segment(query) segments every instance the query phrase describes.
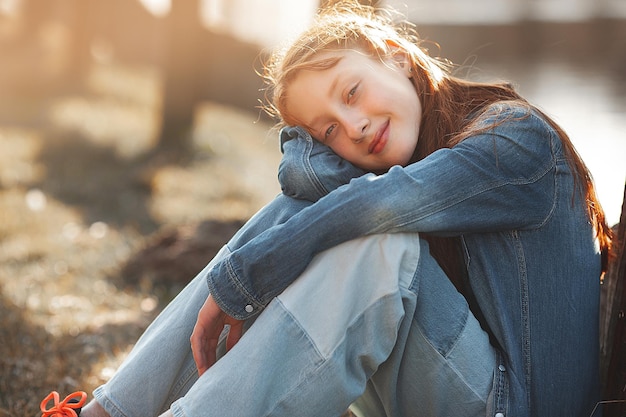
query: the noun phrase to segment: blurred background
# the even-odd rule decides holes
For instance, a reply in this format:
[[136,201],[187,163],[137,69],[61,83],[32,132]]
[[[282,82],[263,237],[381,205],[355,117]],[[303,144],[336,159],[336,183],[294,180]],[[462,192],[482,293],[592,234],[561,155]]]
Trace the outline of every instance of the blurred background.
[[[196,113],[203,102],[213,102],[255,113],[254,120],[265,118],[258,108],[261,83],[254,70],[258,70],[264,53],[305,28],[320,0],[265,0],[191,0],[173,3],[169,0],[115,0],[104,2],[93,0],[0,0],[0,127],[30,126],[71,129],[87,136],[119,136],[118,151],[141,153],[155,146],[180,145],[193,129]],[[460,66],[459,73],[470,78],[511,80],[527,96],[563,124],[594,173],[601,197],[611,221],[617,221],[621,203],[621,191],[626,173],[625,97],[626,57],[626,3],[622,0],[479,0],[473,3],[462,0],[390,0],[377,2],[391,4],[415,22],[422,37],[432,44],[431,53],[447,58]]]
[[[275,173],[280,156],[270,120],[258,109],[262,83],[257,74],[265,54],[305,29],[321,1],[317,0],[0,0],[0,416],[36,415],[39,400],[52,388],[65,393],[77,389],[89,390],[109,378],[141,332],[167,301],[204,265],[239,226],[279,191]],[[619,220],[626,177],[626,2],[618,0],[390,0],[377,2],[392,5],[414,22],[431,53],[454,61],[459,75],[480,80],[508,80],[565,128],[592,172],[611,226]]]

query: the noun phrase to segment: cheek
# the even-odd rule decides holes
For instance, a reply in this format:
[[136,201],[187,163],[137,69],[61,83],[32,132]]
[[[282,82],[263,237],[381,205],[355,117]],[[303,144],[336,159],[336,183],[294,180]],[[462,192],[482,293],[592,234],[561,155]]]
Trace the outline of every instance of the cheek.
[[407,132],[407,137],[410,139],[403,140],[399,147],[397,156],[401,165],[405,165],[409,162],[412,157],[417,145],[417,140],[416,138],[417,132]]
[[350,160],[350,156],[352,155],[351,148],[347,146],[345,146],[341,143],[337,144],[331,144],[330,147],[335,153],[344,159],[351,161]]
[[328,146],[339,156],[355,165],[360,166],[361,161],[360,161],[354,146],[347,146],[343,143],[334,143]]

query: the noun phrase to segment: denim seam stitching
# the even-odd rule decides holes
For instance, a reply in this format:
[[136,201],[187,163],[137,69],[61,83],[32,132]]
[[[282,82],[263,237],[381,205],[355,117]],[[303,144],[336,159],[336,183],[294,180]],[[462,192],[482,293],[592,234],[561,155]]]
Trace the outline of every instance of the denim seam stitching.
[[[495,412],[505,413],[506,416],[508,405],[508,381],[504,371],[502,371],[498,368],[495,372],[494,382],[495,396],[494,400],[495,404]],[[501,352],[497,350],[496,357],[497,363],[502,364],[503,362],[503,356]]]
[[249,292],[243,282],[239,279],[239,275],[237,274],[233,265],[230,257],[225,260],[226,271],[228,275],[229,279],[233,284],[233,287],[241,293],[246,300],[258,307],[264,307],[263,303],[258,300],[251,294]]
[[530,316],[529,307],[529,294],[527,276],[527,272],[524,253],[519,234],[516,230],[511,233],[515,246],[517,255],[520,290],[521,321],[522,323],[522,353],[525,377],[526,400],[530,403],[531,369],[530,350],[531,352],[531,332],[529,320]]
[[302,162],[308,177],[314,187],[321,197],[328,193],[328,191],[323,185],[316,173],[311,163],[311,155],[313,147],[313,139],[308,136],[305,138],[306,142],[306,149],[302,156]]

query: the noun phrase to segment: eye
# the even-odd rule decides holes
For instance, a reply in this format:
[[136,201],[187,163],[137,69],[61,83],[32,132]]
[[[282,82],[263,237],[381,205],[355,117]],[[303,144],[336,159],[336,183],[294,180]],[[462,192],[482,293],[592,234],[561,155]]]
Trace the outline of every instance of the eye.
[[350,102],[350,101],[356,93],[359,85],[357,84],[348,91],[347,97],[347,101]]
[[325,131],[324,135],[325,139],[328,139],[331,135],[334,130],[335,130],[336,126],[337,125],[333,124]]

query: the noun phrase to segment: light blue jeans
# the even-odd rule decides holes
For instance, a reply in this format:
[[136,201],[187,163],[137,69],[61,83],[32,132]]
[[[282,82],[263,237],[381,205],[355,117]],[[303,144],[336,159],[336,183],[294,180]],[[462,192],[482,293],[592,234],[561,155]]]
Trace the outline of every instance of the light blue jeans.
[[198,311],[208,296],[205,274],[212,266],[229,252],[226,247],[177,297],[148,328],[113,378],[94,392],[95,399],[114,417],[156,416],[170,407],[176,417],[225,416],[241,417],[250,416],[339,416],[349,405],[358,416],[490,416],[489,402],[496,367],[496,354],[487,336],[471,313],[463,296],[459,294],[428,252],[427,243],[416,234],[386,234],[357,239],[317,255],[306,271],[259,315],[236,346],[198,379],[189,341]]

